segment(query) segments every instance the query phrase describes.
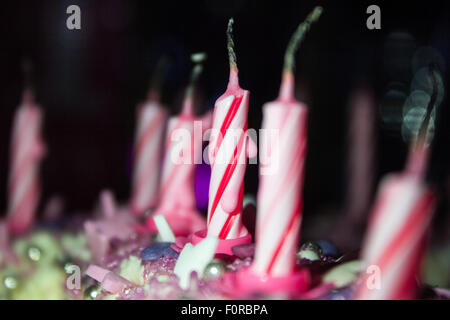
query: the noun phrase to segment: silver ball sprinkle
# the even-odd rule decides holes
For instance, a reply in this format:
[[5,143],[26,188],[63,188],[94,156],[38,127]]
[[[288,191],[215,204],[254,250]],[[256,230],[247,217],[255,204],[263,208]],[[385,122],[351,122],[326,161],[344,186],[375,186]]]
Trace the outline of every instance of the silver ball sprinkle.
[[65,272],[68,273],[72,273],[73,271],[74,270],[70,267],[75,266],[76,266],[75,264],[70,261],[68,262],[66,262],[63,267]]
[[6,289],[12,290],[16,288],[18,284],[18,283],[17,279],[13,276],[6,276],[3,281],[3,284]]
[[41,258],[41,251],[39,248],[32,246],[27,249],[27,255],[30,260],[34,262],[38,262]]
[[90,286],[84,290],[84,299],[87,300],[95,300],[96,298],[100,293],[102,289],[100,285],[101,284],[95,284]]
[[226,271],[226,265],[223,261],[214,259],[205,268],[203,276],[207,279],[216,279],[221,277]]

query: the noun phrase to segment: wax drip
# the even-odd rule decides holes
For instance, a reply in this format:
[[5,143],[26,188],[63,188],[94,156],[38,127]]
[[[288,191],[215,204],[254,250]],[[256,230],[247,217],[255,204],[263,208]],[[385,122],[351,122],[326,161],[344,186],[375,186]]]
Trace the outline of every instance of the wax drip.
[[206,61],[207,55],[204,53],[197,53],[191,55],[191,61],[195,63],[195,64],[192,70],[189,83],[186,89],[185,94],[183,105],[183,114],[193,114],[193,99],[194,91],[198,81],[199,77],[203,70],[202,62]]
[[33,66],[31,60],[28,58],[24,58],[22,62],[22,70],[24,81],[24,89],[22,97],[22,101],[25,102],[33,102],[34,100],[34,85],[32,79]]
[[165,78],[168,68],[170,64],[167,55],[163,55],[158,61],[157,66],[156,64],[155,70],[151,78],[149,86],[147,98],[150,100],[154,100],[159,101],[163,82]]
[[311,25],[319,19],[323,10],[321,6],[316,6],[313,10],[307,17],[304,22],[299,25],[294,33],[291,38],[287,47],[284,58],[284,63],[282,79],[282,86],[280,90],[280,98],[292,99],[293,95],[293,71],[295,64],[295,54],[306,33],[310,29]]

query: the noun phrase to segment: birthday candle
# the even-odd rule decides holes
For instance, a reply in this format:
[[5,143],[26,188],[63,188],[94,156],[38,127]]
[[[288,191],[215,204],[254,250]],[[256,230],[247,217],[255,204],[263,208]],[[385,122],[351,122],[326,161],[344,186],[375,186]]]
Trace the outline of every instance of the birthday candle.
[[263,132],[260,138],[260,184],[257,197],[257,214],[255,258],[252,265],[252,271],[260,275],[283,276],[290,274],[294,271],[302,208],[302,190],[307,140],[306,132],[308,111],[306,105],[297,101],[294,97],[294,80],[293,69],[295,52],[304,35],[309,29],[312,23],[318,19],[322,11],[321,7],[316,7],[313,11],[297,29],[292,37],[285,54],[285,61],[279,97],[274,101],[263,105],[263,121],[262,126]]
[[348,216],[348,220],[358,227],[365,221],[370,202],[372,188],[373,174],[376,171],[374,167],[374,131],[374,122],[375,117],[374,113],[373,98],[371,92],[367,89],[359,89],[352,96],[350,107],[349,141],[348,156],[349,158],[347,170],[348,180],[348,193],[346,201],[346,212]]
[[[367,270],[363,277],[356,296],[357,299],[409,299],[414,297],[415,289],[415,278],[419,271],[420,263],[423,254],[427,231],[436,197],[434,191],[425,184],[419,175],[409,172],[390,175],[381,184],[376,203],[372,215],[363,251],[363,257]],[[379,287],[375,281],[379,281]],[[374,282],[370,284],[371,278]]]
[[131,204],[132,212],[137,215],[141,215],[146,210],[154,207],[157,201],[159,185],[159,176],[162,154],[162,145],[167,115],[165,108],[161,104],[155,92],[152,90],[146,102],[138,107],[138,111],[137,116],[138,124],[135,141],[134,167],[133,178],[133,187]]
[[436,191],[423,180],[429,151],[426,145],[429,122],[432,108],[436,100],[436,94],[432,95],[428,109],[428,114],[423,123],[417,139],[412,145],[406,168],[403,172],[386,176],[380,185],[377,197],[369,223],[367,232],[362,251],[362,256],[366,269],[362,274],[355,297],[356,299],[395,300],[412,299],[416,297],[417,289],[416,277],[419,275],[421,263],[426,247],[427,234],[436,200]]
[[12,233],[21,233],[26,231],[30,228],[35,216],[40,196],[40,185],[39,172],[40,162],[44,154],[45,148],[41,139],[42,112],[39,106],[35,105],[34,96],[32,89],[28,88],[24,90],[21,104],[16,112],[13,127],[12,136],[10,166],[8,186],[8,214],[7,221],[8,227]]
[[[163,214],[176,235],[186,235],[199,230],[205,227],[205,221],[196,210],[196,205],[194,189],[194,177],[195,163],[198,163],[201,156],[202,151],[201,147],[203,131],[209,128],[210,119],[210,114],[200,117],[195,116],[193,112],[193,95],[194,87],[202,70],[202,66],[198,63],[193,69],[190,83],[186,90],[183,106],[181,114],[171,117],[168,124],[165,152],[160,192],[160,197],[155,214]],[[194,62],[200,62],[205,59],[205,55],[197,54],[193,56]],[[148,220],[149,227],[153,228],[153,219],[151,216]],[[193,132],[200,129],[200,132]]]
[[213,116],[213,126],[209,146],[209,158],[211,166],[211,176],[209,193],[208,214],[207,222],[208,226],[207,236],[215,236],[221,239],[231,239],[246,236],[248,232],[242,223],[241,215],[244,186],[244,177],[246,166],[246,160],[248,156],[253,157],[256,152],[256,147],[251,139],[247,135],[247,120],[249,96],[250,92],[239,87],[238,72],[232,37],[232,29],[233,19],[229,20],[227,31],[230,73],[227,91],[216,101]]

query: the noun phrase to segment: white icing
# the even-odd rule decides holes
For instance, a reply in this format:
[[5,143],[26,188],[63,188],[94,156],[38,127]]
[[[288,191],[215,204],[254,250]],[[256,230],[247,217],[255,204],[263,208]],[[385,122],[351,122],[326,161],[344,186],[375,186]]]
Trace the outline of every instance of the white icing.
[[197,272],[198,276],[202,277],[205,269],[209,262],[213,259],[218,242],[218,238],[214,237],[207,237],[195,246],[190,243],[187,243],[181,252],[175,265],[174,272],[179,277],[179,284],[181,288],[186,290],[189,286],[191,273],[194,271]]
[[153,216],[153,219],[158,230],[158,236],[157,240],[161,242],[175,242],[175,236],[166,219],[163,215],[159,214]]

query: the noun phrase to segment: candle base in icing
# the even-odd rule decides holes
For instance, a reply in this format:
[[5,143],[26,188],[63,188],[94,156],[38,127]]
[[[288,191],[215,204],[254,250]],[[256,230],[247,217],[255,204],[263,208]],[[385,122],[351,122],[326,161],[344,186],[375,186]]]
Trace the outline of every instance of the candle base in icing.
[[[219,241],[216,250],[216,254],[221,254],[234,255],[232,251],[232,247],[238,245],[251,243],[252,237],[250,233],[247,233],[245,236],[237,238],[231,239],[219,239]],[[191,242],[195,245],[201,241],[205,238],[207,234],[207,230],[205,229],[200,231],[195,232],[192,236]]]
[[235,296],[241,296],[256,292],[266,294],[272,294],[283,293],[291,295],[298,295],[304,293],[308,290],[310,283],[310,275],[307,269],[299,269],[286,276],[272,276],[268,275],[262,276],[253,272],[250,268],[245,268],[233,273],[228,273],[225,281],[233,290]]

